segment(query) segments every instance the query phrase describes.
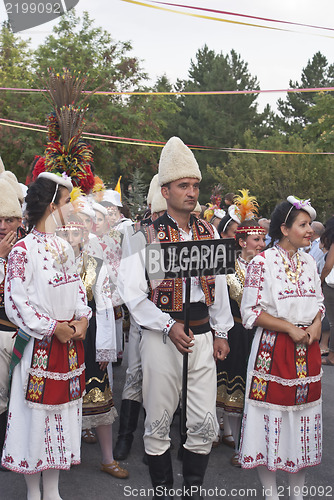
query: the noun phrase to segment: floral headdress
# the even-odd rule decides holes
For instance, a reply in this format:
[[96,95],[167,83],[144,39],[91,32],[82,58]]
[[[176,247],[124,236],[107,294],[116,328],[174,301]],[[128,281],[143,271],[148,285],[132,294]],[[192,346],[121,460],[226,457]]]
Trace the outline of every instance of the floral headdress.
[[311,206],[310,199],[308,199],[304,200],[292,195],[291,195],[287,197],[287,201],[292,205],[285,218],[284,224],[287,220],[293,208],[295,208],[298,210],[303,210],[307,212],[310,216],[312,221],[316,219],[316,213],[315,209]]

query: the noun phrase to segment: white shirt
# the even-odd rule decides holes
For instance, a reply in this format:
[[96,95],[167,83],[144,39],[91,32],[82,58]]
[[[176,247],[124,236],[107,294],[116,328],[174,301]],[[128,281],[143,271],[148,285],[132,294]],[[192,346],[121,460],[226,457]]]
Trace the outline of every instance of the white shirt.
[[5,307],[8,318],[30,336],[41,339],[46,335],[53,335],[58,320],[69,321],[73,318],[78,320],[82,317],[90,318],[91,310],[87,304],[85,289],[76,268],[74,253],[70,245],[58,236],[48,233],[40,233],[34,229],[26,237],[15,244],[8,257],[8,262],[5,286]]
[[249,264],[247,270],[243,295],[241,303],[241,312],[243,324],[247,329],[251,329],[262,312],[266,312],[274,317],[288,321],[296,325],[310,325],[319,311],[324,314],[323,298],[320,280],[314,259],[304,252],[298,252],[301,265],[301,272],[296,284],[292,283],[285,272],[282,256],[288,261],[290,267],[294,272],[297,267],[297,253],[290,259],[289,254],[280,247],[275,246],[253,258]]

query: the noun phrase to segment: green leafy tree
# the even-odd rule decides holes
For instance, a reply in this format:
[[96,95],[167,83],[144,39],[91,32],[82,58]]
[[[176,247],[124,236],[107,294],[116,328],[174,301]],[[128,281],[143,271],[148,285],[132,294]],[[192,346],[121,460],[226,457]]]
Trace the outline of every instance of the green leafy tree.
[[306,111],[306,118],[311,122],[304,128],[303,136],[306,141],[312,141],[317,145],[318,150],[326,152],[334,152],[334,98],[332,94],[323,92],[314,96],[314,105]]
[[[128,138],[163,141],[163,133],[168,112],[175,113],[174,105],[168,106],[168,102],[156,96],[136,96],[111,95],[107,96],[93,96],[89,101],[90,110],[87,116],[86,131],[125,138],[122,142],[99,142],[86,139],[93,146],[95,170],[107,184],[115,184],[121,174],[126,189],[131,180],[131,176],[136,169],[143,171],[147,184],[155,172],[159,155],[159,149],[147,146],[130,145]],[[147,91],[152,89],[146,85],[147,75],[141,68],[141,63],[138,58],[128,55],[132,47],[130,42],[118,42],[113,40],[110,34],[101,28],[94,26],[94,22],[86,11],[81,18],[72,10],[60,19],[59,23],[54,27],[53,32],[35,52],[34,63],[36,72],[40,73],[50,66],[59,72],[64,67],[85,73],[89,70],[90,88],[101,85],[103,91],[116,92]],[[167,85],[167,81],[161,81],[156,85]]]
[[[259,142],[249,131],[245,135],[246,147],[250,149],[254,148],[269,151],[287,151],[300,152],[305,154],[260,154],[230,153],[228,162],[218,167],[209,167],[209,171],[215,180],[222,184],[227,191],[236,192],[240,189],[249,189],[251,194],[257,197],[259,203],[261,216],[269,217],[271,212],[277,203],[292,194],[301,198],[311,198],[313,206],[317,209],[319,220],[325,220],[326,216],[331,214],[333,210],[334,182],[332,172],[332,158],[325,156],[321,156],[310,154],[317,151],[313,143],[304,146],[303,141],[298,135],[285,136],[278,133]],[[324,190],[324,180],[326,180],[326,187]]]
[[[5,22],[1,25],[0,36],[0,79],[2,87],[13,88],[30,88],[33,86],[32,63],[32,52],[30,48],[30,41],[26,42],[12,32],[9,23]],[[0,153],[4,162],[6,169],[11,170],[16,174],[20,181],[24,181],[30,163],[38,149],[42,146],[44,138],[42,133],[34,134],[27,130],[0,125],[0,134],[1,148]],[[6,119],[27,122],[31,122],[31,109],[33,109],[40,97],[36,95],[10,91],[0,91],[0,117]]]
[[[174,124],[175,135],[179,135],[186,144],[210,147],[215,149],[195,152],[203,174],[208,164],[212,166],[219,164],[228,158],[226,154],[216,148],[232,147],[237,144],[244,145],[244,132],[251,127],[255,134],[259,135],[268,110],[263,114],[257,113],[256,94],[226,95],[213,95],[184,96],[180,98],[179,103],[181,110]],[[188,80],[177,81],[177,90],[189,92],[201,91],[238,90],[254,90],[259,89],[257,78],[252,76],[248,70],[248,66],[235,51],[231,50],[230,54],[217,53],[205,46],[197,52],[195,61],[191,61]],[[203,188],[209,197],[209,185],[213,179],[208,176],[204,175]]]
[[147,185],[143,178],[143,173],[139,169],[134,171],[131,177],[131,182],[128,188],[128,194],[125,198],[127,204],[130,209],[133,219],[142,218],[146,210],[147,206],[146,201],[147,189]]
[[[304,127],[309,124],[313,116],[306,113],[314,105],[316,93],[312,92],[295,92],[293,93],[288,93],[285,100],[281,99],[278,100],[278,108],[280,115],[277,123],[283,132],[292,133],[297,133],[301,134]],[[303,88],[309,88],[328,87],[334,85],[334,64],[329,64],[327,58],[318,51],[302,70],[301,78],[301,82],[290,80],[289,85],[292,89]]]

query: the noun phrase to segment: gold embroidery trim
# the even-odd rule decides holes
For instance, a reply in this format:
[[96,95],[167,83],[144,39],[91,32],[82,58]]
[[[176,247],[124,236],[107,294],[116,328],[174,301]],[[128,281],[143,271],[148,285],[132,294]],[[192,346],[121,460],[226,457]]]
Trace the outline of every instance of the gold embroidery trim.
[[95,283],[96,279],[96,272],[97,264],[96,260],[92,257],[84,254],[83,259],[83,269],[81,274],[81,278],[85,287],[88,301],[91,301],[93,298],[93,291],[92,289]]
[[110,402],[112,399],[112,393],[110,387],[107,387],[103,393],[99,388],[94,388],[87,393],[83,398],[83,402],[84,404],[91,403],[99,403]]

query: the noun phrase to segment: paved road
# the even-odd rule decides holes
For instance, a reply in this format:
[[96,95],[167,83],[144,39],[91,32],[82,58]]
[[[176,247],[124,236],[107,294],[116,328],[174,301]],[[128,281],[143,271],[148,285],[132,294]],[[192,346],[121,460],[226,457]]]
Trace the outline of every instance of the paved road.
[[[130,474],[129,478],[125,480],[119,480],[99,471],[100,452],[98,444],[90,445],[83,443],[82,450],[82,461],[81,465],[73,467],[70,472],[60,472],[60,490],[63,500],[123,500],[127,498],[135,498],[150,499],[153,495],[148,491],[151,486],[147,467],[142,462],[144,450],[142,441],[143,413],[141,413],[140,422],[129,458],[121,464],[128,469]],[[262,489],[259,483],[256,470],[242,470],[231,466],[229,460],[232,454],[232,450],[223,444],[212,451],[204,485],[206,490],[207,498],[233,498],[237,500],[248,498],[262,499]],[[323,423],[324,427],[324,437],[323,458],[322,465],[307,470],[306,483],[307,493],[303,499],[334,499],[334,474],[333,470],[334,436],[334,367],[324,367],[323,387],[324,415]],[[0,500],[23,500],[27,497],[24,479],[21,475],[10,472],[0,472]],[[174,488],[180,488],[182,484],[181,463],[177,460],[178,434],[178,422],[176,418],[172,426],[171,433],[175,448],[172,452],[175,481]],[[122,366],[114,368],[114,396],[116,408],[120,408],[120,400],[126,366],[126,357]],[[282,499],[288,499],[288,486],[286,473],[278,472],[278,482]],[[118,419],[114,425],[115,439],[118,428]]]

